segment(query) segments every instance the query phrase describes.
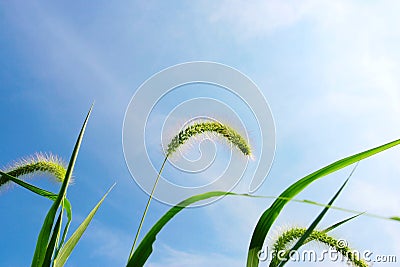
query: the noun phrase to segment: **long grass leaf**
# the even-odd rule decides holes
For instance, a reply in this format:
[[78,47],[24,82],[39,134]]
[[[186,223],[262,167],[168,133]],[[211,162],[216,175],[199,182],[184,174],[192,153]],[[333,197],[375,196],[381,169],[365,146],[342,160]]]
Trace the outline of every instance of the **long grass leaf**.
[[[363,211],[363,212],[351,209],[336,206],[332,205],[329,205],[306,199],[286,198],[288,197],[272,196],[252,195],[248,195],[249,197],[260,198],[271,199],[278,200],[276,199],[286,200],[292,202],[307,204],[310,204],[315,206],[324,207],[328,207],[331,209],[340,211],[348,213],[357,214],[356,216],[362,215],[368,217],[380,219],[393,221],[400,222],[400,217],[398,216],[385,216],[377,214],[371,213],[370,213]],[[245,194],[240,194],[246,196],[248,196]]]
[[[256,198],[277,199],[288,200],[294,202],[300,203],[309,204],[322,207],[328,207],[332,209],[349,213],[358,214],[354,216],[358,216],[361,215],[375,218],[400,222],[400,217],[396,216],[389,217],[370,213],[366,212],[362,212],[355,210],[340,207],[336,206],[329,206],[325,204],[305,199],[283,198],[285,197],[269,196],[247,195]],[[0,174],[7,176],[8,179],[37,194],[45,197],[53,201],[57,198],[57,194],[50,192],[40,188],[34,186],[28,183],[18,179],[0,171]],[[68,221],[66,227],[66,229],[71,220],[72,212],[71,204],[66,197],[63,206],[67,213]],[[61,239],[65,241],[65,236]],[[238,194],[244,196],[247,194]],[[66,230],[64,230],[64,235],[66,234]],[[64,242],[62,240],[61,245]]]
[[[328,227],[321,231],[323,233],[327,233],[348,222],[354,219],[363,214],[364,213],[360,213],[356,215],[355,215],[340,221]],[[308,242],[307,240],[303,243],[306,244]]]
[[196,202],[210,198],[215,197],[227,195],[237,195],[233,193],[218,191],[213,192],[209,192],[190,197],[173,207],[163,216],[158,220],[144,237],[128,262],[127,267],[142,267],[152,252],[152,246],[156,239],[157,235],[161,230],[172,218],[186,207]]
[[61,226],[62,222],[62,215],[63,215],[62,211],[60,211],[56,223],[53,230],[52,236],[51,236],[49,244],[47,248],[44,260],[42,266],[45,267],[50,267],[51,265],[51,261],[54,253],[54,249],[56,246],[57,241],[60,235]]
[[[288,255],[293,252],[296,251],[307,242],[307,240],[309,237],[313,232],[316,227],[325,215],[335,200],[339,195],[346,185],[358,166],[358,162],[357,162],[348,177],[340,188],[328,204],[320,213],[317,217],[308,228],[295,244],[292,249],[290,249],[286,255],[286,257],[280,262],[278,266],[282,267],[287,263],[288,259]],[[337,223],[329,227],[323,231],[321,231],[325,233],[332,230],[341,225],[349,221],[359,215],[357,215]]]
[[[292,242],[295,237],[296,239],[295,235],[291,235],[290,239],[289,237],[288,239],[288,232],[298,232],[298,229],[302,229],[300,228],[296,227],[287,231],[283,234],[279,236],[275,243],[273,247],[273,252],[272,254],[273,256],[270,262],[270,267],[278,265],[280,261],[279,260],[281,256],[280,257],[279,251],[282,251],[286,245],[286,243]],[[323,234],[326,234],[347,222],[354,219],[363,214],[364,213],[360,213],[358,214],[350,217],[340,221],[328,227],[321,231],[318,231],[314,230],[312,234],[310,236],[303,244],[303,245],[313,241],[316,240],[315,237],[323,237]],[[278,242],[280,238],[280,242],[286,242],[282,244]],[[282,236],[286,234],[286,237]]]
[[129,255],[128,262],[132,256],[134,250],[137,242],[139,238],[140,233],[147,213],[152,199],[156,188],[160,177],[163,170],[168,157],[165,157],[164,161],[163,162],[154,184],[152,190],[150,194],[146,205],[137,230],[132,247]]
[[[158,220],[144,237],[128,262],[127,267],[138,267],[143,266],[153,251],[152,246],[156,239],[156,237],[165,225],[177,214],[185,208],[192,204],[212,197],[229,196],[241,196],[255,198],[281,199],[279,197],[267,196],[260,196],[245,194],[239,194],[231,192],[214,191],[190,197],[173,207],[164,215]],[[353,216],[326,229],[323,231],[330,231],[337,227],[341,224],[354,218],[360,215],[360,214],[381,219],[399,221],[393,217],[386,217],[379,215],[366,213],[362,213],[358,211],[337,207],[307,200],[292,199],[282,198],[282,200],[295,201],[299,203],[308,204],[334,209],[350,213],[357,213],[357,215]]]
[[399,139],[368,150],[345,158],[341,159],[306,176],[293,184],[283,192],[277,200],[262,214],[254,230],[249,247],[247,262],[247,267],[256,267],[259,263],[258,255],[261,250],[266,237],[273,223],[289,200],[294,197],[314,181],[320,178],[337,171],[352,164],[372,156],[376,154],[400,144],[400,139]]
[[[1,171],[0,170],[0,175],[4,176],[5,177],[9,180],[21,186],[30,191],[39,195],[47,198],[53,201],[55,201],[56,200],[58,195],[54,193],[37,187],[19,179]],[[70,222],[72,218],[72,207],[68,199],[65,197],[63,203],[62,201],[62,205],[66,212],[68,218],[68,222]]]
[[106,193],[92,210],[86,218],[72,235],[70,238],[60,250],[57,256],[54,261],[54,267],[60,267],[64,266],[65,263],[75,247],[90,223],[99,208],[109,193],[113,188],[116,185],[114,184]]
[[[288,255],[293,252],[298,250],[305,242],[310,235],[314,230],[322,219],[326,214],[329,209],[328,207],[325,207],[307,229],[305,232],[295,244],[289,251],[286,256],[280,263],[277,267],[283,267],[288,261]],[[328,204],[328,205],[332,205],[333,203],[343,190],[349,179],[348,177],[346,180]]]
[[365,214],[364,213],[360,213],[345,219],[330,226],[324,229],[323,232],[327,232],[326,233],[331,231],[344,224],[345,223],[349,222],[349,221],[354,219],[360,216],[361,215]]
[[72,220],[72,216],[67,215],[67,222],[63,230],[63,232],[61,240],[56,250],[55,255],[54,257],[56,258],[61,248],[64,244],[69,228]]
[[59,208],[63,198],[65,197],[67,189],[76,160],[82,140],[89,117],[93,106],[92,106],[89,111],[84,122],[77,140],[67,168],[66,176],[63,182],[58,195],[52,206],[47,214],[37,240],[35,251],[32,262],[31,266],[33,267],[42,266],[43,261],[45,256],[52,228],[57,211]]
[[0,171],[1,176],[7,178],[7,180],[9,180],[37,194],[50,199],[53,200],[54,200],[57,198],[57,194],[52,193],[45,190],[32,185],[26,182],[8,174],[4,172]]

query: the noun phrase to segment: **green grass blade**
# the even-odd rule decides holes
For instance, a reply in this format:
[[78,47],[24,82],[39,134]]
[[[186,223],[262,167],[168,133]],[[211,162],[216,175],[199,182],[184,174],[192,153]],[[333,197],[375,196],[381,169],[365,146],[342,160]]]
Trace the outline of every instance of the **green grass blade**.
[[62,201],[65,197],[67,189],[76,160],[82,140],[89,117],[93,106],[92,106],[89,111],[84,122],[77,140],[67,168],[66,176],[63,182],[58,195],[52,206],[47,214],[37,240],[35,251],[32,262],[31,266],[33,267],[42,266],[49,240],[52,228],[57,211],[59,208]]
[[293,184],[283,192],[280,196],[262,215],[257,223],[253,233],[249,248],[247,262],[247,267],[256,267],[259,263],[258,254],[261,250],[266,237],[273,223],[289,200],[294,197],[309,185],[316,180],[327,175],[337,171],[352,164],[372,156],[376,154],[400,144],[400,139],[388,143],[354,155],[341,159],[306,176]]
[[57,256],[54,261],[54,267],[60,267],[64,266],[65,263],[88,226],[91,221],[102,203],[109,193],[113,188],[116,185],[114,184],[106,193],[93,209],[82,223],[72,235],[70,238],[60,250]]
[[[346,185],[358,166],[358,161],[346,180],[338,191],[326,206],[312,223],[309,227],[290,250],[288,252],[285,257],[285,259],[280,262],[278,266],[279,267],[283,267],[288,261],[288,255],[294,251],[296,251],[307,242],[307,240],[311,234],[312,234],[316,227],[325,215],[335,200],[339,195]],[[337,223],[329,227],[322,232],[326,232],[325,233],[347,222],[357,216],[357,215]]]
[[[315,232],[326,233],[327,233],[333,230],[347,222],[354,219],[363,214],[364,213],[359,213],[358,215],[352,216],[334,224],[321,231],[313,231],[314,235],[314,237],[319,235],[315,235]],[[271,261],[269,266],[272,267],[272,266],[276,266],[279,264],[279,260],[278,257],[274,256]],[[315,240],[315,239],[310,236],[303,244],[303,245]],[[274,251],[276,254],[276,251],[274,247]],[[326,206],[329,208],[332,206]]]
[[354,219],[360,216],[361,215],[365,214],[363,213],[359,213],[359,214],[352,216],[330,226],[323,230],[323,232],[327,232],[326,233],[331,231],[335,229],[345,223],[349,222],[349,221]]
[[[65,241],[66,236],[68,232],[72,219],[72,209],[70,206],[69,210],[70,210],[69,214],[67,211],[67,222],[63,230],[62,234],[61,241],[59,242],[54,254],[54,259],[56,258],[59,252]],[[64,205],[64,201],[63,200],[62,205]],[[63,199],[66,200],[66,198]]]
[[340,207],[332,205],[330,207],[329,205],[313,201],[306,199],[300,199],[275,196],[252,195],[244,194],[238,194],[241,196],[245,196],[257,198],[273,199],[278,200],[276,199],[286,200],[292,202],[307,204],[309,204],[321,207],[328,207],[332,209],[348,213],[357,214],[356,216],[361,215],[379,219],[388,220],[393,221],[400,222],[400,217],[398,216],[384,216],[372,213],[358,211],[356,210]]
[[56,258],[61,248],[64,244],[66,237],[67,234],[72,220],[72,214],[70,215],[67,214],[67,218],[68,220],[64,228],[61,240],[56,250],[55,254],[55,258]]
[[[326,233],[327,233],[333,230],[347,222],[349,222],[349,221],[354,219],[363,214],[364,213],[360,213],[358,214],[345,219],[330,226],[321,231],[321,232]],[[303,243],[305,244],[313,240],[307,240]]]
[[[54,201],[57,197],[57,194],[41,189],[21,180],[11,176],[4,172],[0,171],[0,174],[6,176],[10,180],[35,193],[50,199]],[[280,197],[281,198],[280,199],[293,201],[301,203],[309,204],[324,207],[329,207],[329,208],[351,213],[361,213],[358,211],[346,209],[340,207],[332,206],[305,199],[292,199]],[[63,236],[59,245],[58,252],[62,245],[65,241],[66,236],[72,217],[72,211],[71,204],[66,197],[64,203],[63,201],[63,206],[66,212],[68,219],[68,221],[63,232]],[[392,217],[385,217],[380,215],[365,213],[363,215],[377,218],[382,219],[389,220],[400,221],[399,217],[394,216]],[[273,196],[261,196],[242,194],[238,194],[230,193],[233,195],[247,196],[250,197],[259,198],[278,199],[279,197]],[[358,214],[353,217],[359,216],[361,214]],[[217,194],[220,196],[225,194]]]
[[[264,196],[248,195],[251,197],[259,198],[276,199],[289,200],[295,202],[309,204],[322,207],[329,207],[329,208],[349,213],[357,214],[356,216],[362,215],[380,219],[389,220],[400,222],[400,217],[397,216],[387,217],[375,214],[353,210],[335,206],[329,206],[325,204],[305,199],[294,199],[272,196]],[[50,199],[54,201],[57,197],[57,194],[50,192],[34,186],[28,183],[11,176],[1,171],[0,170],[0,174],[6,176],[10,180],[35,193]],[[71,205],[66,197],[63,206],[67,213],[68,221],[65,229],[68,229],[71,219],[72,214],[72,210]],[[60,244],[62,245],[64,243],[65,237],[67,230],[63,230],[63,236],[62,240]],[[247,194],[242,194],[243,197]]]
[[[288,256],[291,252],[296,251],[304,244],[307,239],[317,226],[322,219],[326,214],[329,209],[328,207],[325,207],[300,238],[295,244],[288,252],[278,266],[279,267],[283,267],[288,261]],[[330,201],[328,204],[329,206],[333,204],[333,203],[343,190],[349,179],[348,177],[345,182],[343,184],[338,191]]]
[[[55,201],[56,200],[58,195],[54,193],[48,191],[37,187],[21,180],[8,174],[1,171],[0,170],[0,175],[17,184],[32,192],[44,197],[45,197],[53,201]],[[72,218],[72,207],[68,199],[64,197],[64,202],[63,200],[62,205],[65,210],[67,214],[68,220],[70,222]]]
[[163,216],[159,219],[144,237],[128,262],[127,267],[142,267],[152,252],[152,246],[156,239],[157,235],[162,229],[172,218],[186,207],[196,202],[210,198],[215,197],[227,195],[237,195],[235,194],[226,192],[217,191],[213,192],[209,192],[190,197],[173,207]]
[[56,247],[57,241],[60,235],[61,226],[62,222],[62,215],[63,215],[62,211],[60,212],[55,225],[53,231],[49,244],[47,248],[44,260],[42,266],[45,267],[49,267],[51,266],[51,262],[54,252],[54,248]]
[[37,194],[43,196],[52,200],[54,200],[57,198],[57,194],[52,193],[45,190],[32,185],[8,174],[4,172],[0,171],[0,175],[3,177],[5,177],[9,180]]
[[154,184],[152,190],[150,194],[146,205],[137,230],[131,250],[129,256],[128,261],[128,263],[131,258],[137,242],[139,238],[140,233],[147,213],[152,199],[156,188],[160,177],[163,170],[168,157],[165,157],[161,167]]
[[[132,267],[138,267],[143,266],[152,252],[152,246],[155,241],[158,234],[167,223],[177,214],[186,207],[196,202],[210,198],[229,195],[230,196],[241,196],[255,198],[281,199],[279,197],[267,196],[260,196],[245,194],[239,194],[230,192],[214,191],[215,192],[210,192],[199,195],[193,196],[181,202],[172,208],[162,217],[156,222],[142,240],[138,247],[134,252],[127,266]],[[282,198],[282,200],[291,201],[295,201],[299,203],[308,204],[329,208],[351,213],[358,213],[358,214],[334,225],[324,230],[325,231],[330,231],[342,224],[360,215],[364,215],[381,219],[399,221],[393,217],[386,217],[378,215],[365,213],[361,213],[357,211],[342,208],[307,200],[292,199]]]

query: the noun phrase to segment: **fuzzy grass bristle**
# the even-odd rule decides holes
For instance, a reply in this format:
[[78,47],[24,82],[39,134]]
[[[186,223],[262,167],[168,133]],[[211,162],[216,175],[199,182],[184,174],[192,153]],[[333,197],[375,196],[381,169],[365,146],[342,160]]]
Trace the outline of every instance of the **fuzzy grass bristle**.
[[[304,244],[312,241],[316,241],[330,248],[335,250],[348,260],[353,266],[362,267],[368,267],[368,264],[363,260],[358,258],[357,254],[353,252],[353,250],[346,245],[341,244],[338,239],[328,235],[326,232],[322,231],[314,230]],[[278,266],[280,261],[277,256],[279,251],[288,251],[291,245],[300,238],[307,230],[306,228],[294,227],[283,232],[276,240],[273,246],[273,251],[272,255],[274,255],[269,266],[274,267]]]
[[188,140],[192,137],[201,134],[209,132],[218,134],[227,139],[228,142],[235,146],[246,156],[251,156],[251,150],[250,146],[246,140],[236,131],[232,128],[219,122],[211,121],[205,122],[198,122],[191,125],[180,131],[171,141],[168,145],[167,152],[167,157],[173,153],[182,145]]
[[[26,157],[14,162],[6,168],[4,172],[8,174],[17,178],[28,176],[32,176],[36,174],[48,174],[58,182],[62,182],[64,179],[66,174],[66,170],[64,161],[59,157],[55,155],[51,154],[41,153],[37,153],[32,156]],[[0,187],[1,187],[10,181],[4,177],[0,176]]]

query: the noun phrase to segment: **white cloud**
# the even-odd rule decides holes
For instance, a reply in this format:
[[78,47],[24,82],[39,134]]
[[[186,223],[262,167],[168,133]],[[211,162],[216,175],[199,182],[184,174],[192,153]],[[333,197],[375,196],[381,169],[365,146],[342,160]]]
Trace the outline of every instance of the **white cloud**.
[[[206,4],[201,7],[209,14],[208,18],[211,23],[227,25],[226,26],[237,34],[233,35],[239,38],[244,38],[261,36],[265,36],[288,27],[294,26],[300,22],[305,21],[312,22],[312,27],[323,30],[337,28],[341,28],[343,34],[349,33],[356,34],[366,32],[382,35],[392,35],[399,32],[399,29],[395,27],[397,14],[395,11],[400,7],[398,1],[365,2],[340,0],[339,1],[319,0],[307,0],[303,1],[289,0],[280,1],[276,0],[265,1],[261,0],[251,1],[235,0],[231,1],[225,0]],[[352,32],[354,26],[358,28],[357,32]],[[336,40],[331,40],[334,44]]]
[[248,38],[253,36],[269,34],[279,29],[292,25],[302,19],[309,11],[312,1],[281,1],[277,0],[267,1],[262,0],[252,1],[242,1],[238,0],[234,1],[219,1],[217,7],[211,8],[207,7],[207,10],[212,12],[209,18],[212,23],[225,23],[233,27],[239,34],[237,36]]
[[106,225],[102,224],[96,220],[94,220],[91,225],[86,232],[84,242],[90,242],[92,250],[89,257],[92,258],[102,258],[107,261],[112,262],[116,265],[121,265],[125,264],[127,259],[129,255],[129,250],[132,244],[131,235],[127,235],[126,232],[122,231],[119,229],[113,228]]
[[350,202],[347,204],[351,207],[357,207],[366,209],[370,212],[377,214],[391,216],[399,214],[400,208],[400,201],[393,201],[398,199],[398,195],[390,186],[391,183],[377,184],[377,180],[373,181],[368,181],[366,182],[361,179],[358,179],[353,181],[351,193],[347,195],[346,199]]
[[[384,127],[382,131],[386,139],[385,133],[400,131],[400,125],[396,123],[400,113],[400,81],[398,77],[400,70],[400,53],[398,49],[398,43],[400,39],[400,28],[396,26],[400,3],[396,1],[366,2],[350,1],[310,1],[254,1],[250,2],[238,1],[221,2],[211,10],[210,20],[215,26],[224,28],[239,40],[254,37],[259,38],[263,37],[272,38],[271,33],[292,27],[290,31],[281,31],[288,35],[293,34],[300,22],[306,21],[311,22],[305,25],[301,25],[301,29],[308,41],[307,45],[314,47],[315,51],[310,59],[314,62],[320,76],[314,78],[323,86],[316,91],[303,90],[296,97],[303,97],[299,100],[304,102],[305,110],[298,113],[299,116],[311,116],[319,120],[324,117],[337,115],[341,120],[358,121],[370,121],[370,128],[364,132],[365,137],[369,136],[371,142],[378,140],[381,132],[375,130]],[[305,126],[294,122],[293,126],[297,128]],[[296,122],[303,122],[300,117]]]

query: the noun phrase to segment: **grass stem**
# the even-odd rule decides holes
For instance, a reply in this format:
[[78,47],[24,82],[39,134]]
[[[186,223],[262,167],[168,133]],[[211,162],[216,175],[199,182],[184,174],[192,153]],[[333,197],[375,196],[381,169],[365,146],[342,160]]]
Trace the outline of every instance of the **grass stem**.
[[152,199],[157,185],[162,172],[164,168],[166,162],[168,158],[168,155],[167,155],[164,160],[161,167],[154,184],[148,200],[139,225],[131,250],[128,261],[130,260],[133,254],[136,244],[138,240],[139,235],[144,222],[150,203]]

